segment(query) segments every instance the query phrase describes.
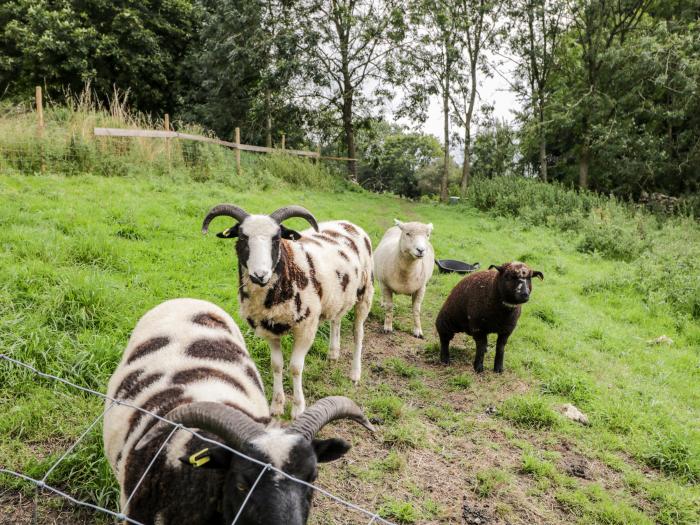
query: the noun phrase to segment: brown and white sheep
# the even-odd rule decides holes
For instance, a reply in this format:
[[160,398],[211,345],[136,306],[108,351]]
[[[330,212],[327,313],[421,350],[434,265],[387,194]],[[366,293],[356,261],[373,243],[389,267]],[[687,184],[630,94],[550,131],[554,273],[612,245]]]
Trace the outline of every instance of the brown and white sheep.
[[[278,416],[283,413],[285,398],[282,379],[283,365],[281,338],[285,333],[293,333],[294,343],[290,364],[293,387],[292,417],[297,418],[305,409],[302,378],[305,357],[314,340],[320,321],[330,320],[330,359],[337,360],[340,352],[340,327],[342,318],[354,306],[354,350],[350,379],[356,383],[360,381],[364,323],[369,312],[373,296],[372,271],[372,248],[370,238],[360,227],[345,221],[330,221],[319,224],[309,211],[299,206],[285,206],[268,215],[253,215],[232,204],[222,204],[213,208],[203,220],[203,233],[207,232],[210,223],[215,217],[226,216],[235,219],[237,223],[217,235],[222,238],[237,239],[235,248],[238,260],[240,313],[257,334],[267,340],[270,346],[273,375],[272,415]],[[287,228],[282,223],[293,216],[308,220],[312,228],[300,233]]]
[[542,272],[532,270],[522,262],[515,261],[498,266],[490,265],[489,270],[494,269],[498,271],[484,271],[471,274],[463,279],[455,286],[446,300],[436,319],[436,326],[440,339],[441,351],[440,356],[442,363],[449,363],[449,344],[456,333],[465,333],[473,337],[476,344],[476,354],[473,367],[477,373],[483,372],[483,362],[487,347],[487,335],[493,333],[498,333],[494,366],[494,372],[502,373],[505,346],[509,337],[516,327],[521,311],[521,305],[529,300],[532,288],[531,280],[533,276],[543,279]]

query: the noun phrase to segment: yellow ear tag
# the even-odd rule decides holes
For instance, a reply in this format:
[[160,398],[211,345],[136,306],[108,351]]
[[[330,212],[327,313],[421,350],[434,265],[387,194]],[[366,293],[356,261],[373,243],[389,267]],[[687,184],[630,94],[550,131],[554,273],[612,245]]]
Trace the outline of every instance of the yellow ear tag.
[[199,467],[205,464],[210,461],[210,457],[208,455],[204,455],[208,452],[209,448],[205,448],[191,455],[189,459],[189,463],[195,467]]

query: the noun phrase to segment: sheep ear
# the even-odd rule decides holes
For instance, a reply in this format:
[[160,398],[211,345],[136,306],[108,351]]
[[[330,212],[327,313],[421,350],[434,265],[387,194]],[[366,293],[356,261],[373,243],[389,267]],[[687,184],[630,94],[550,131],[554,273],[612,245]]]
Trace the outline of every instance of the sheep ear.
[[433,225],[434,224],[430,223],[426,226],[428,227],[428,235],[430,235],[432,233],[433,229]]
[[498,274],[503,273],[504,269],[505,269],[504,266],[489,265],[489,270],[491,269],[495,269],[500,273]]
[[543,281],[543,273],[539,271],[533,271],[532,273],[532,277],[539,277],[541,281],[542,279]]
[[298,240],[301,238],[301,234],[298,232],[294,230],[288,228],[283,225],[281,225],[281,237],[285,239],[294,240]]
[[401,229],[403,229],[403,225],[405,225],[401,221],[395,218],[394,221],[395,225]]
[[239,235],[239,225],[238,223],[224,231],[217,234],[217,237],[229,239],[238,237]]
[[333,461],[343,456],[351,447],[349,443],[342,439],[338,438],[331,438],[323,440],[314,439],[312,445],[317,457],[319,463]]

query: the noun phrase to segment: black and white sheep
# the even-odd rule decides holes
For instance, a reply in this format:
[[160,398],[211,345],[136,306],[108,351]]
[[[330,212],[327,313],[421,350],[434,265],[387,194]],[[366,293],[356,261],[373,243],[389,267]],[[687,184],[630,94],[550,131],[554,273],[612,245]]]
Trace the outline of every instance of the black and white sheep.
[[[304,481],[313,482],[317,473],[317,463],[334,460],[345,454],[350,446],[341,439],[316,440],[315,435],[326,423],[341,418],[348,418],[374,430],[355,403],[344,397],[325,398],[313,405],[289,428],[267,428],[270,416],[260,376],[247,351],[239,329],[230,316],[214,304],[196,299],[175,299],[161,304],[144,315],[135,327],[120,364],[109,382],[108,396],[128,403],[195,430],[208,439],[212,439]],[[184,429],[176,429],[126,506],[127,500],[151,461],[175,427],[123,404],[112,407],[104,416],[104,449],[120,486],[122,513],[144,524],[230,524],[261,471],[261,466],[201,439]],[[239,518],[239,524],[306,523],[313,490],[269,469],[260,480]]]
[[476,344],[476,354],[474,362],[474,368],[477,373],[483,372],[483,362],[487,347],[487,335],[493,333],[498,333],[494,366],[494,371],[499,373],[503,372],[504,349],[509,337],[516,327],[521,311],[521,305],[529,300],[532,287],[531,280],[533,276],[543,279],[542,272],[532,270],[522,262],[515,261],[498,266],[490,265],[489,270],[495,268],[497,272],[483,271],[468,275],[455,286],[446,300],[436,319],[436,326],[440,339],[441,351],[440,358],[443,363],[449,363],[449,344],[456,333],[465,333],[473,337]]
[[[222,204],[213,208],[204,219],[202,230],[206,234],[210,221],[219,216],[232,217],[238,222],[217,236],[223,238],[237,238],[236,249],[238,260],[240,312],[257,334],[266,339],[270,345],[273,376],[272,415],[277,416],[283,413],[285,398],[282,379],[283,361],[280,339],[283,334],[291,332],[295,339],[289,367],[293,382],[292,418],[298,417],[305,409],[302,378],[305,357],[314,340],[320,320],[330,320],[330,359],[337,360],[340,352],[340,329],[342,317],[354,306],[354,333],[355,345],[350,378],[357,384],[361,375],[361,358],[364,334],[364,322],[369,312],[373,295],[372,272],[372,250],[370,238],[361,228],[346,221],[323,222],[319,225],[311,213],[300,206],[283,207],[269,215],[252,215],[232,204]],[[292,217],[302,217],[314,227],[301,233],[288,229],[281,222]]]
[[384,332],[393,332],[393,294],[411,295],[414,327],[413,336],[423,338],[420,315],[421,307],[427,284],[433,272],[434,260],[434,252],[429,240],[434,225],[415,222],[404,223],[395,219],[395,226],[387,230],[376,249],[374,255],[374,272],[382,292],[382,305],[385,309]]

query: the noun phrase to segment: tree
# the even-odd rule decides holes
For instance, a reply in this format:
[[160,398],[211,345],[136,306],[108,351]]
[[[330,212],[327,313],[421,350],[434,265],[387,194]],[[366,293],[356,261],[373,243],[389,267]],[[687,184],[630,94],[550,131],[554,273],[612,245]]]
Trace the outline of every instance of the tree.
[[444,158],[440,189],[440,196],[443,201],[448,200],[448,188],[450,145],[450,116],[452,87],[460,58],[458,42],[461,37],[459,19],[455,2],[439,0],[418,0],[410,4],[410,44],[404,47],[402,62],[403,73],[400,77],[407,95],[399,114],[411,116],[420,120],[424,120],[429,97],[436,94],[440,97],[442,105],[444,137],[443,142],[443,150]]
[[174,110],[181,92],[190,88],[181,64],[198,26],[200,13],[192,1],[166,2],[134,2],[122,0],[107,2],[100,0],[9,0],[0,4],[0,93],[12,96],[25,96],[33,91],[34,85],[44,85],[50,95],[66,88],[79,92],[88,82],[103,101],[111,95],[115,87],[128,93],[131,104],[140,110],[157,113]]
[[567,30],[563,23],[566,7],[563,0],[516,0],[511,13],[512,24],[509,29],[510,37],[510,48],[518,58],[516,70],[517,77],[522,78],[524,83],[516,81],[516,91],[525,101],[537,123],[540,179],[547,183],[547,159],[545,117],[551,92],[550,80],[557,63],[557,49],[562,33]]
[[630,33],[637,27],[645,11],[651,4],[653,0],[569,0],[569,9],[573,16],[571,26],[580,54],[581,76],[580,85],[584,87],[584,92],[580,94],[585,103],[580,108],[579,115],[581,130],[581,142],[579,150],[579,187],[588,188],[589,180],[589,170],[591,159],[591,131],[593,124],[588,116],[595,112],[599,97],[604,94],[603,78],[601,74],[607,54],[615,44],[622,45]]
[[419,184],[427,168],[439,160],[443,152],[437,139],[433,136],[416,133],[405,133],[395,128],[389,130],[394,131],[376,140],[366,149],[360,172],[360,181],[363,186],[374,191],[390,191],[409,198],[419,197],[422,193]]
[[[240,125],[246,141],[257,143],[265,141],[271,147],[273,135],[273,120],[281,131],[299,130],[304,117],[303,112],[295,103],[292,86],[298,75],[298,45],[300,36],[297,30],[292,9],[282,0],[263,0],[255,3],[242,0],[211,0],[205,3],[206,11],[199,40],[192,48],[187,65],[197,89],[190,92],[183,107],[183,117],[197,121],[213,129],[222,137],[232,137],[234,128]],[[292,142],[302,141],[303,137],[297,135]]]
[[[369,89],[379,87],[387,78],[391,56],[402,36],[402,15],[399,2],[392,0],[375,1],[369,0],[309,0],[300,2],[298,22],[304,26],[304,44],[305,66],[316,88],[307,97],[312,101],[322,100],[340,113],[345,145],[348,157],[355,159],[356,151],[355,137],[358,114],[369,106]],[[353,181],[357,178],[356,162],[351,160],[348,164],[349,176]]]
[[464,138],[463,142],[464,156],[460,186],[461,192],[465,193],[470,178],[471,158],[471,130],[477,92],[479,74],[488,71],[487,66],[484,61],[484,54],[489,48],[493,49],[497,43],[497,37],[499,26],[499,18],[505,3],[500,1],[478,0],[457,0],[457,17],[460,22],[459,29],[460,38],[459,42],[464,58],[462,62],[464,68],[457,77],[458,93],[452,100],[456,115],[460,126],[464,128]]

